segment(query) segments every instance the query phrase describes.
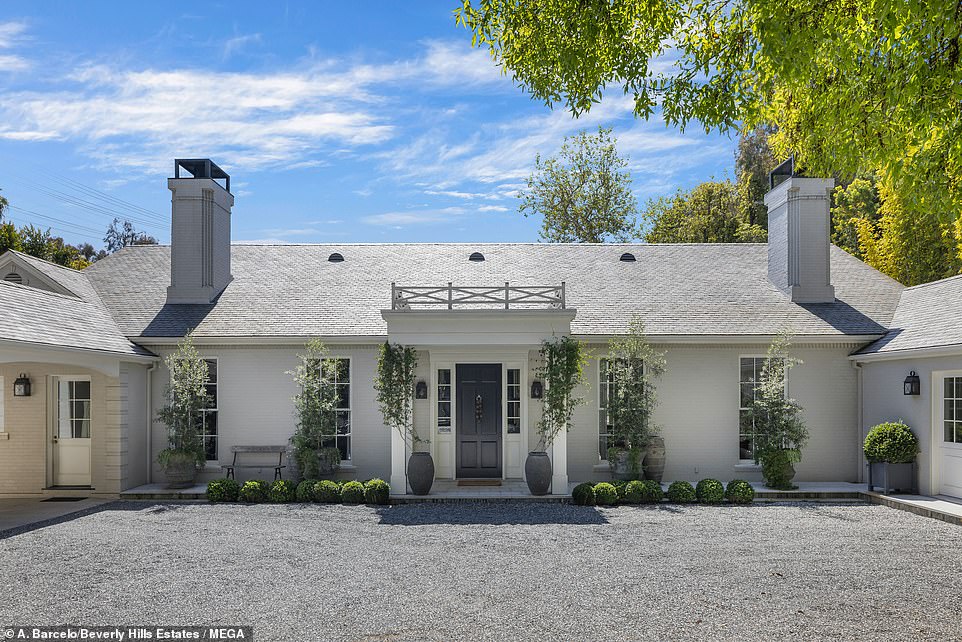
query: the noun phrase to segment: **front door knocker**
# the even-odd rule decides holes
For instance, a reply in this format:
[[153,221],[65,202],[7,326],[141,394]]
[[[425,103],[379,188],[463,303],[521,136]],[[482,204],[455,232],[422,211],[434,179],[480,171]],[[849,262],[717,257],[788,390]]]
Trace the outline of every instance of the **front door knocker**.
[[476,420],[479,424],[483,419],[483,400],[480,394],[476,396],[475,403],[475,410]]

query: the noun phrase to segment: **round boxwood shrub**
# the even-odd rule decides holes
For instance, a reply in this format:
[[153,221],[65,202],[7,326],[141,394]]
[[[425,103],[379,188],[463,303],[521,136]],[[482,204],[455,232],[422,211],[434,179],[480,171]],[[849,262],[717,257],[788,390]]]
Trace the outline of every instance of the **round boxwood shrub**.
[[364,496],[366,504],[377,505],[385,505],[389,503],[390,495],[390,487],[384,480],[376,478],[369,481],[364,484]]
[[349,481],[345,483],[341,489],[341,498],[344,504],[362,504],[365,500],[365,491],[364,486],[361,482],[355,481]]
[[597,504],[603,506],[607,506],[614,505],[618,499],[617,490],[613,484],[605,482],[601,482],[594,486],[595,499]]
[[643,482],[639,480],[630,480],[624,487],[624,492],[619,498],[620,501],[627,504],[638,504],[644,502],[645,492],[645,487]]
[[614,486],[616,490],[618,501],[620,503],[625,502],[625,495],[627,491],[627,487],[628,481],[624,480],[614,480],[610,482],[612,486]]
[[240,486],[234,479],[216,479],[209,482],[207,488],[207,499],[211,502],[235,502],[238,498]]
[[869,431],[864,442],[864,453],[868,461],[874,463],[884,462],[891,463],[911,463],[920,451],[918,440],[910,428],[903,421],[878,424]]
[[295,493],[296,501],[301,502],[309,502],[314,501],[314,487],[318,480],[310,479],[305,479],[298,484]]
[[659,482],[652,480],[645,480],[641,482],[642,486],[641,501],[644,503],[657,503],[662,501],[664,497],[664,493]]
[[696,487],[696,496],[698,501],[702,503],[711,504],[721,503],[724,499],[725,489],[722,483],[716,479],[710,478],[699,481]]
[[339,503],[341,500],[342,487],[337,483],[331,480],[320,480],[313,485],[312,496],[313,501],[324,503]]
[[271,487],[267,481],[263,480],[251,480],[245,482],[241,487],[239,493],[239,499],[244,502],[251,503],[262,503],[268,500]]
[[667,493],[668,501],[676,503],[694,503],[697,499],[696,490],[688,481],[674,481],[669,487]]
[[750,503],[754,500],[755,492],[750,483],[744,480],[740,480],[736,479],[729,482],[725,491],[725,497],[729,502],[734,503],[743,504]]
[[587,506],[591,506],[595,505],[596,501],[595,493],[593,484],[589,482],[584,482],[577,485],[572,492],[572,497],[573,501],[576,505]]
[[296,497],[296,487],[290,480],[276,480],[271,484],[269,492],[269,501],[273,503],[284,503],[293,502]]

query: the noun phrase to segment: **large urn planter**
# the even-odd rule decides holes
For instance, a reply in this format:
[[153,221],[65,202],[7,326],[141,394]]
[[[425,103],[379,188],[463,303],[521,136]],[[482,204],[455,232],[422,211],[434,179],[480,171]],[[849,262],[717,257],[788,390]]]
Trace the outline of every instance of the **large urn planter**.
[[530,451],[525,463],[525,474],[526,480],[529,490],[532,495],[539,496],[547,495],[550,487],[552,476],[552,464],[546,452],[540,451]]
[[163,471],[167,481],[167,487],[170,489],[181,489],[188,488],[194,485],[197,477],[198,471],[196,460],[192,455],[182,455],[171,454],[163,466]]
[[649,441],[644,461],[644,471],[646,479],[655,481],[661,483],[665,469],[666,459],[666,451],[664,438],[659,436],[652,436]]
[[435,476],[435,469],[433,459],[430,453],[424,452],[416,452],[411,454],[408,463],[407,472],[412,494],[417,495],[428,495],[432,487]]
[[628,449],[616,448],[609,449],[608,460],[612,479],[626,481],[641,479],[643,476],[643,468],[644,452],[636,452],[637,460],[634,466],[632,464],[632,451]]
[[791,456],[791,451],[785,450],[777,450],[763,457],[761,461],[762,469],[762,473],[766,486],[778,490],[792,490],[798,488],[791,483],[796,473]]
[[882,493],[887,493],[898,491],[911,493],[915,491],[914,463],[901,463],[875,462],[869,464],[869,476],[868,487],[869,491],[879,488]]

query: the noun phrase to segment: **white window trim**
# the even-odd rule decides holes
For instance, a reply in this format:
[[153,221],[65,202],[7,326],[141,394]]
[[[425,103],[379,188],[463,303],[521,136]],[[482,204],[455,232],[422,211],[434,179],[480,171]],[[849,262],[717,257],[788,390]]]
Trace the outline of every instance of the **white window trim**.
[[[598,378],[597,412],[596,415],[599,422],[597,434],[598,445],[600,445],[601,431],[600,419],[602,411],[605,411],[606,425],[607,429],[607,406],[603,407],[601,404],[602,397],[601,392],[602,386],[608,387],[609,383],[606,377],[604,381],[602,377],[604,370],[601,365],[611,360],[606,357],[601,357],[597,359],[598,367]],[[606,457],[607,451],[603,457],[599,451],[599,458],[598,465],[607,465],[608,461]],[[609,439],[613,436],[610,432],[605,434]],[[642,361],[642,370],[644,373],[644,364]],[[608,390],[608,396],[610,399],[610,390]]]
[[216,437],[216,457],[212,460],[206,460],[207,465],[219,462],[219,458],[221,441],[221,427],[219,410],[219,406],[221,382],[221,372],[219,364],[219,357],[201,356],[201,360],[214,362],[216,371],[216,382],[210,384],[205,382],[205,386],[212,385],[216,387],[215,404],[214,408],[205,408],[200,411],[202,414],[216,413],[217,430]]
[[[348,363],[348,383],[349,391],[347,408],[339,408],[334,412],[345,411],[348,413],[348,423],[349,431],[346,435],[349,441],[351,458],[346,459],[342,459],[342,466],[349,466],[353,460],[354,449],[353,430],[353,401],[355,389],[354,373],[353,368],[353,357],[337,354],[323,357],[326,360],[346,360]],[[337,434],[336,422],[335,418],[335,448],[336,446],[336,440],[338,436],[346,436]],[[338,385],[335,380],[334,385]]]
[[93,401],[94,393],[92,379],[91,375],[71,374],[65,375],[52,375],[52,379],[54,383],[52,394],[55,413],[53,414],[52,425],[53,436],[59,435],[59,426],[57,422],[59,418],[59,410],[57,406],[59,402],[59,386],[61,382],[73,382],[82,381],[90,383],[90,416],[88,420],[90,424],[89,429],[90,436],[86,438],[92,438],[94,427],[94,408]]
[[[938,381],[939,387],[937,388],[938,394],[933,396],[937,397],[939,406],[937,414],[932,415],[939,418],[938,425],[940,429],[934,436],[939,438],[935,442],[939,447],[953,449],[962,449],[962,442],[952,441],[946,441],[944,438],[944,422],[946,421],[944,411],[944,403],[946,399],[959,400],[959,397],[945,397],[944,385],[945,379],[952,378],[958,379],[962,377],[962,371],[946,371],[938,374]],[[959,417],[953,419],[953,423],[961,423]]]
[[[741,406],[741,367],[741,359],[768,359],[768,354],[740,354],[737,361],[737,386],[738,412],[736,426],[736,448],[740,448],[738,444],[738,438],[741,434],[741,414],[742,410],[748,410]],[[756,463],[754,458],[742,459],[739,451],[737,462],[735,467],[741,469],[760,468],[760,465]],[[789,374],[786,370],[785,393],[787,398],[789,394],[790,380]]]
[[6,390],[4,377],[0,375],[0,435],[0,439],[4,439],[6,434],[5,427],[5,414],[4,414]]

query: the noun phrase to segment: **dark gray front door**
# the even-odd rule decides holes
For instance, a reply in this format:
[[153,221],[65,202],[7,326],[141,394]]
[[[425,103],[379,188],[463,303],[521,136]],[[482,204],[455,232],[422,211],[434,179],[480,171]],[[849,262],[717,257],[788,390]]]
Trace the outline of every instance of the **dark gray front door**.
[[502,474],[502,388],[500,364],[464,364],[456,366],[457,384],[457,464],[456,475],[460,478],[481,478],[485,477],[500,478]]

